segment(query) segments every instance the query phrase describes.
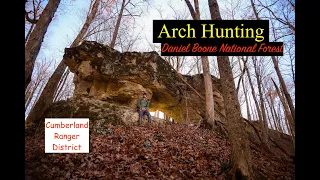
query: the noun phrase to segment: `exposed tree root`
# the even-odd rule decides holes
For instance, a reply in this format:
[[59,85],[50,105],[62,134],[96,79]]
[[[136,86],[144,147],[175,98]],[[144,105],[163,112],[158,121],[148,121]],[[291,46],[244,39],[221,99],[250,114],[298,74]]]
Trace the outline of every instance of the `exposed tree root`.
[[281,146],[270,137],[269,138],[276,146],[278,148],[285,154],[290,158],[293,158],[295,156],[291,154],[289,152]]

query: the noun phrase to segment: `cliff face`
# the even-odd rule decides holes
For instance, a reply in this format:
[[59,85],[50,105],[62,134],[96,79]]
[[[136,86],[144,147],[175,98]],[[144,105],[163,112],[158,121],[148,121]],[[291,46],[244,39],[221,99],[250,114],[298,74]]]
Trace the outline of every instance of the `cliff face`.
[[[138,114],[135,110],[137,99],[141,98],[143,93],[146,92],[150,101],[150,111],[160,110],[178,122],[186,121],[193,122],[198,122],[201,118],[198,113],[205,109],[205,102],[197,95],[181,80],[171,66],[155,52],[127,52],[121,53],[105,45],[90,41],[86,41],[77,47],[65,49],[64,61],[74,75],[74,85],[75,83],[74,97],[67,102],[60,104],[60,106],[69,104],[71,103],[73,108],[71,117],[78,114],[79,117],[79,111],[86,109],[84,113],[80,113],[83,117],[89,116],[92,119],[104,119],[112,115],[118,123],[136,122]],[[220,115],[224,113],[223,99],[220,92],[220,81],[216,77],[212,76],[216,114],[216,119],[222,120]],[[202,75],[187,76],[183,75],[183,78],[204,97],[204,92],[203,79]],[[48,113],[54,110],[49,108]],[[57,104],[52,106],[58,108]],[[52,112],[51,116],[56,116]]]

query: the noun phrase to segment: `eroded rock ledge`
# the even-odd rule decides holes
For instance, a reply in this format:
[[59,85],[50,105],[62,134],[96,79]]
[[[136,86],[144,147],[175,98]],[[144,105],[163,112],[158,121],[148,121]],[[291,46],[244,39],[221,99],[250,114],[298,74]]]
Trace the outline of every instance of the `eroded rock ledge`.
[[[85,41],[80,45],[73,48],[65,48],[64,61],[74,75],[74,85],[75,83],[74,95],[72,99],[54,105],[45,112],[44,117],[90,117],[90,121],[100,120],[118,124],[130,122],[136,122],[138,114],[135,110],[137,99],[141,97],[144,92],[147,92],[151,101],[150,111],[160,110],[173,118],[177,122],[198,122],[201,118],[198,113],[205,109],[205,104],[178,76],[169,64],[155,52],[127,52],[121,53],[105,45],[90,41]],[[214,95],[216,115],[216,119],[223,120],[220,115],[224,113],[223,99],[221,94],[220,80],[212,75]],[[183,78],[201,94],[204,96],[204,86],[202,74],[192,76],[182,75]],[[54,109],[60,109],[58,112]]]

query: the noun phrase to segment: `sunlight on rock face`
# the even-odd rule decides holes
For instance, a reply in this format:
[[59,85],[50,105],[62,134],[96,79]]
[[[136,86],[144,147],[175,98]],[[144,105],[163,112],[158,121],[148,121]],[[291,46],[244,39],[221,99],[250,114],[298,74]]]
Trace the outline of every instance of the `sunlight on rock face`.
[[[125,114],[129,115],[122,119],[123,123],[135,121],[133,115],[137,116],[136,105],[138,99],[142,98],[142,93],[147,93],[150,101],[150,108],[149,110],[156,119],[173,120],[176,122],[197,122],[202,119],[199,113],[205,109],[205,104],[196,93],[189,88],[185,82],[189,83],[200,95],[205,96],[203,82],[203,74],[189,75],[183,75],[175,73],[170,64],[155,52],[129,52],[121,53],[105,45],[92,41],[85,41],[79,46],[65,49],[64,61],[72,73],[74,73],[74,82],[75,86],[73,98],[77,99],[81,97],[107,102],[117,107],[122,107],[127,110]],[[212,75],[215,106],[215,119],[221,120],[220,114],[225,115],[223,98],[221,94],[221,89],[220,80]],[[182,77],[185,81],[181,80]]]

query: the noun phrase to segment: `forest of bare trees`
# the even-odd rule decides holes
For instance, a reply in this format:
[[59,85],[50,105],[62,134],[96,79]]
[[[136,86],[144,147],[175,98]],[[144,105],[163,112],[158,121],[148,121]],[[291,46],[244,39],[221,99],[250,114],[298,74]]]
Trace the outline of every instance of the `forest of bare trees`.
[[[152,29],[152,22],[148,22],[151,26],[142,26],[146,20],[149,14],[158,19],[193,20],[269,20],[270,41],[284,42],[284,56],[203,56],[199,57],[173,56],[162,57],[179,73],[192,75],[203,73],[205,94],[205,115],[204,122],[214,129],[216,125],[214,117],[214,102],[211,75],[217,76],[222,82],[222,93],[226,109],[226,126],[232,146],[232,158],[235,175],[238,170],[242,176],[251,177],[252,170],[247,135],[245,131],[245,122],[242,117],[249,121],[257,121],[262,129],[261,134],[257,134],[266,148],[270,149],[269,128],[292,136],[293,145],[295,142],[295,1],[289,0],[249,0],[245,1],[233,0],[219,1],[215,0],[201,1],[195,0],[175,1],[113,0],[86,0],[86,9],[81,14],[81,22],[75,19],[75,23],[79,24],[78,32],[74,32],[73,38],[67,47],[59,47],[59,51],[63,52],[64,48],[77,46],[84,40],[96,41],[107,45],[121,52],[132,51],[156,51],[160,53],[160,45],[152,43],[152,37],[147,35]],[[57,47],[50,47],[50,36],[58,32],[48,31],[52,25],[59,25],[59,17],[68,16],[68,8],[76,5],[81,1],[53,0],[25,0],[25,123],[37,123],[44,112],[52,103],[72,97],[73,93],[73,75],[64,63],[61,57],[47,56],[41,49],[53,49]],[[238,139],[247,139],[242,142]]]

